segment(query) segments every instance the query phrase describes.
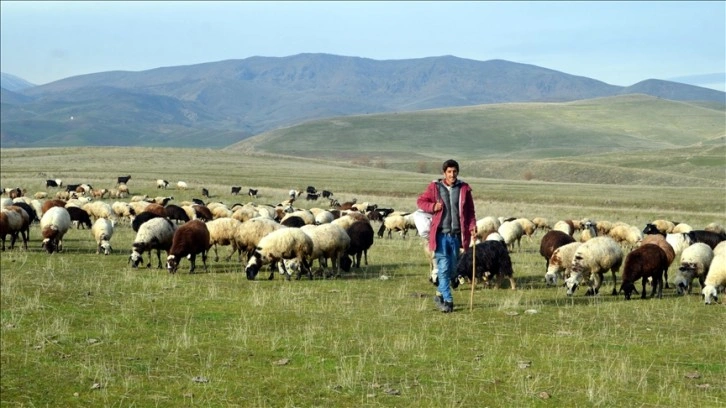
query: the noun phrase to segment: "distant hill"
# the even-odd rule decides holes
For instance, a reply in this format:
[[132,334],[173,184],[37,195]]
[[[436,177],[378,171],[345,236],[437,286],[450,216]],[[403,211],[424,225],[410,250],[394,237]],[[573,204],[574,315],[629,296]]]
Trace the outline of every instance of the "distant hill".
[[37,86],[17,76],[5,73],[0,73],[0,88],[10,91],[15,92]]
[[47,84],[14,91],[3,89],[0,140],[4,147],[27,147],[88,145],[207,147],[224,147],[261,133],[319,119],[381,113],[410,112],[432,109],[521,102],[568,102],[636,93],[677,101],[696,101],[726,106],[726,93],[668,81],[647,80],[629,87],[613,86],[597,80],[568,74],[536,66],[500,60],[476,61],[449,56],[385,61],[321,54],[301,54],[282,58],[256,57],[185,66],[160,68],[138,72],[111,71],[73,77]]

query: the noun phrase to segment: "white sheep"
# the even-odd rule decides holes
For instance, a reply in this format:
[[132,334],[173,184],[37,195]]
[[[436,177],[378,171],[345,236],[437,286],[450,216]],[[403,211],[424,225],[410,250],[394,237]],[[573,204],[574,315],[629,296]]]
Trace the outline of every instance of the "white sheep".
[[228,261],[234,253],[239,249],[236,240],[237,230],[242,223],[236,219],[223,217],[207,222],[207,227],[209,231],[210,246],[213,246],[215,254],[215,262],[219,261],[219,258],[217,250],[217,245],[232,245],[232,250],[226,259]]
[[624,224],[619,224],[614,226],[609,232],[608,235],[619,244],[625,243],[631,247],[635,247],[639,245],[643,238],[643,234],[641,230],[637,227]]
[[157,179],[156,182],[156,184],[157,188],[162,189],[167,189],[169,182],[165,180],[161,179]]
[[340,271],[340,259],[345,256],[350,244],[351,239],[347,232],[341,227],[335,224],[328,223],[319,225],[306,225],[300,228],[305,233],[310,237],[313,243],[313,250],[310,256],[310,266],[316,258],[325,278],[325,269],[327,265],[326,259],[331,259],[332,266],[333,270],[331,276],[338,276]]
[[523,231],[523,234],[526,235],[530,243],[532,242],[532,237],[536,231],[537,227],[533,222],[527,218],[517,218],[515,221],[519,223],[522,227]]
[[332,223],[335,219],[335,217],[333,213],[327,210],[323,210],[313,215],[315,215],[315,224],[319,225],[324,224]]
[[94,223],[91,229],[91,233],[97,244],[97,249],[96,253],[100,254],[102,249],[105,255],[109,255],[112,251],[112,247],[110,243],[110,240],[114,232],[114,223],[110,220],[106,218],[98,218]]
[[703,288],[706,274],[714,256],[713,251],[710,246],[704,243],[694,243],[683,250],[680,260],[680,266],[676,274],[674,282],[678,294],[691,293],[693,279],[698,278],[701,288]]
[[188,189],[188,186],[186,182],[182,181],[178,181],[177,184],[177,189],[181,190],[185,190]]
[[42,246],[50,255],[55,251],[59,252],[63,250],[63,236],[67,233],[71,226],[71,221],[69,212],[63,207],[52,207],[45,212],[42,216],[40,222],[41,233],[43,238]]
[[400,236],[405,239],[409,229],[415,229],[416,227],[413,217],[413,213],[406,213],[405,215],[395,214],[391,214],[387,216],[379,229],[378,237],[382,237],[387,230],[387,237],[390,238],[393,231],[399,231]]
[[111,205],[114,213],[119,219],[123,219],[130,220],[131,218],[131,208],[129,203],[121,201],[116,201]]
[[499,227],[501,226],[501,222],[496,218],[491,216],[487,216],[480,219],[476,221],[477,231],[477,238],[484,239],[490,234],[494,232],[497,232]]
[[590,287],[585,295],[597,295],[603,280],[603,274],[609,270],[612,272],[613,280],[613,289],[612,294],[617,295],[616,277],[615,273],[619,270],[622,264],[624,256],[623,251],[619,244],[614,240],[608,236],[599,236],[589,240],[576,249],[572,262],[570,266],[571,274],[569,278],[565,281],[567,288],[567,295],[571,296],[574,292],[579,284],[584,279]]
[[310,210],[303,209],[299,209],[301,210],[296,210],[290,213],[288,213],[281,219],[281,223],[287,219],[293,217],[298,217],[302,219],[305,223],[305,225],[311,225],[315,224],[315,217]]
[[[726,245],[721,245],[724,243],[718,245],[714,250],[715,255],[711,262],[702,290],[702,294],[704,299],[705,304],[711,304],[711,302],[717,302],[719,292],[723,292],[726,287]],[[718,253],[715,252],[719,249]]]
[[[262,238],[253,254],[248,261],[245,271],[249,280],[254,280],[262,265],[277,263],[279,272],[289,280],[291,275],[287,270],[283,260],[287,260],[294,259],[299,268],[297,276],[298,280],[305,271],[312,280],[312,274],[307,260],[313,252],[313,241],[309,236],[298,228],[292,228],[284,227],[270,233]],[[270,274],[269,280],[274,277],[274,272]]]
[[146,209],[151,203],[150,203],[146,201],[132,201],[128,203],[129,207],[133,210],[133,215],[137,215],[145,211]]
[[241,223],[238,227],[235,234],[235,240],[237,245],[238,255],[238,260],[242,262],[242,252],[249,259],[263,237],[278,229],[284,228],[282,225],[275,221],[266,217],[259,217],[250,219]]
[[703,230],[713,232],[720,234],[726,234],[726,227],[725,229],[723,225],[713,222],[705,226]]
[[[2,250],[6,250],[5,243],[7,234],[11,235],[11,249],[12,249],[17,238],[18,234],[23,234],[22,231],[25,225],[23,217],[19,211],[14,211],[15,206],[8,206],[2,208],[0,215],[0,234],[2,237]],[[22,235],[25,245],[26,250],[27,248],[27,241],[25,235]]]
[[671,233],[686,233],[692,231],[694,228],[688,224],[684,223],[679,223],[672,229]]
[[571,220],[561,220],[556,222],[554,226],[553,225],[552,230],[560,231],[565,233],[571,236],[575,233],[575,228]]
[[214,219],[225,218],[231,218],[233,214],[232,210],[225,205],[220,203],[211,203],[207,206],[211,212]]
[[162,249],[166,251],[168,256],[176,228],[175,224],[166,218],[159,217],[148,220],[140,226],[133,243],[132,248],[132,252],[129,258],[129,261],[135,269],[143,260],[142,256],[144,252],[149,252],[149,259],[147,264],[147,268],[151,268],[151,251],[156,248],[158,263],[158,268],[162,267],[160,255]]
[[726,255],[726,241],[722,241],[713,248],[713,251],[714,257],[720,255]]
[[507,221],[501,224],[497,231],[503,238],[506,245],[510,252],[514,251],[514,245],[516,241],[519,250],[521,250],[521,238],[524,233],[524,231],[521,224],[515,220],[511,221]]
[[685,249],[691,245],[692,241],[687,233],[672,233],[666,235],[666,242],[672,247],[674,251],[676,256],[680,255]]
[[537,228],[542,230],[545,231],[551,230],[552,228],[549,224],[548,220],[546,218],[542,217],[535,217],[531,220],[536,226]]
[[576,251],[582,244],[581,242],[572,242],[559,247],[552,253],[552,254],[549,260],[548,267],[545,276],[545,281],[547,285],[557,286],[558,278],[566,279],[569,278],[569,270]]
[[259,212],[254,205],[248,203],[248,204],[233,208],[233,213],[231,217],[232,218],[236,219],[241,222],[246,222],[246,221],[260,216]]
[[94,201],[84,205],[82,208],[92,217],[96,220],[101,218],[105,218],[111,220],[116,220],[116,215],[112,206],[106,202],[100,201]]

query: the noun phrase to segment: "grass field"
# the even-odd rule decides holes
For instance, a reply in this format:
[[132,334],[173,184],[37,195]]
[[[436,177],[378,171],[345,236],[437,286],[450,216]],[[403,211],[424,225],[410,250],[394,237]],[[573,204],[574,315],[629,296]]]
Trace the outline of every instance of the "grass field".
[[[265,280],[266,272],[249,282],[237,261],[209,261],[208,271],[189,275],[186,260],[175,275],[156,269],[133,269],[126,263],[135,234],[127,223],[118,224],[111,242],[115,251],[109,256],[97,255],[89,230],[70,230],[64,252],[51,255],[41,252],[38,226],[32,227],[30,248],[4,251],[0,258],[1,284],[0,405],[9,407],[176,406],[311,407],[405,406],[428,407],[573,407],[578,406],[719,407],[726,405],[726,305],[705,306],[696,293],[680,297],[667,288],[662,299],[630,300],[605,294],[587,298],[581,288],[570,298],[563,289],[544,286],[544,260],[538,253],[540,233],[511,254],[518,290],[476,288],[464,285],[454,292],[455,312],[446,316],[435,309],[420,237],[377,239],[369,252],[369,265],[335,280]],[[232,185],[259,189],[258,203],[275,204],[287,198],[288,189],[310,186],[333,191],[342,202],[352,198],[402,210],[415,210],[415,198],[438,172],[433,164],[426,172],[399,169],[393,160],[385,168],[343,162],[243,154],[232,150],[131,148],[3,149],[0,155],[0,185],[25,187],[29,195],[44,190],[46,178],[62,178],[65,183],[89,182],[96,188],[113,188],[117,176],[131,174],[131,194],[174,197],[174,203],[200,197],[201,186],[209,189],[213,200],[229,204],[249,202],[249,197],[229,194]],[[473,186],[478,218],[488,215],[572,219],[623,221],[639,227],[656,218],[674,219],[701,229],[711,221],[726,225],[726,196],[722,187],[659,184],[655,182],[631,185],[613,180],[603,185],[470,176],[466,170],[487,162],[461,160],[461,177]],[[156,178],[188,182],[190,190],[156,190]],[[324,202],[301,201],[299,207],[325,206]],[[622,166],[618,178],[633,176]],[[612,282],[607,278],[603,293],[609,293]]]

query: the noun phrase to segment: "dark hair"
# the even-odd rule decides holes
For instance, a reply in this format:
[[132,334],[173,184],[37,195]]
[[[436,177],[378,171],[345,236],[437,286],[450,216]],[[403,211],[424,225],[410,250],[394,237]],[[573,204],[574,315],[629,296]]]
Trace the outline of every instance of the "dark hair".
[[449,159],[444,162],[442,166],[442,171],[446,171],[447,168],[451,168],[452,167],[459,171],[459,166],[458,162],[452,159]]

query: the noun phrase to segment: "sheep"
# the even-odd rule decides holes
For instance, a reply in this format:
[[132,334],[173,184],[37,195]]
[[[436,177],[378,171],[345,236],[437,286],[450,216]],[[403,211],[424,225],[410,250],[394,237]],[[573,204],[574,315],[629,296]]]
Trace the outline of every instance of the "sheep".
[[246,221],[260,216],[260,213],[254,205],[248,204],[239,207],[234,210],[231,218],[236,219],[241,222],[246,222]]
[[61,252],[63,249],[63,238],[70,228],[71,224],[70,214],[66,208],[57,206],[49,209],[42,215],[40,222],[41,233],[43,238],[42,247],[51,255],[54,251]]
[[671,233],[676,224],[671,221],[661,219],[657,219],[650,223],[660,234],[665,236],[666,234]]
[[126,196],[130,194],[128,186],[125,184],[119,184],[116,189],[118,194],[118,195]]
[[43,199],[47,198],[48,194],[47,192],[37,192],[34,194],[34,198],[39,199]]
[[340,270],[340,261],[346,254],[350,245],[351,239],[347,232],[340,226],[328,223],[320,225],[305,225],[300,229],[310,237],[313,243],[313,247],[310,264],[312,267],[312,260],[319,259],[317,260],[325,278],[325,269],[327,265],[326,259],[331,259],[333,271],[330,275],[338,277]]
[[642,291],[641,298],[646,299],[646,284],[649,278],[652,280],[651,285],[652,285],[651,298],[657,293],[658,298],[662,298],[663,282],[663,273],[668,267],[668,262],[666,254],[658,245],[652,244],[644,244],[630,252],[626,257],[624,261],[620,292],[623,292],[626,300],[630,300],[631,296],[633,292],[638,293],[635,287],[635,283],[638,279],[642,279]]
[[515,221],[519,223],[522,227],[524,235],[526,235],[530,243],[532,242],[532,236],[536,231],[537,227],[532,221],[527,218],[517,218]]
[[41,215],[48,211],[50,208],[55,207],[65,207],[67,203],[65,200],[53,199],[51,200],[47,200],[42,203],[41,211]]
[[162,206],[166,206],[169,202],[170,201],[174,199],[174,197],[172,196],[158,196],[153,199],[154,203],[158,204]]
[[140,227],[145,223],[154,218],[163,217],[154,212],[144,211],[134,217],[131,224],[133,231],[138,232]]
[[237,250],[238,248],[235,236],[238,228],[242,223],[236,219],[230,218],[219,218],[206,223],[209,233],[210,247],[214,247],[215,257],[215,262],[219,262],[219,258],[217,248],[218,245],[232,245],[232,250],[226,259],[228,261]]
[[693,279],[698,278],[700,286],[703,289],[706,274],[714,256],[713,251],[707,244],[697,242],[686,248],[681,255],[680,266],[676,273],[676,277],[674,281],[677,293],[681,296],[684,292],[691,293]]
[[712,260],[702,288],[702,293],[705,305],[707,305],[718,301],[718,293],[723,291],[726,286],[726,245],[720,244],[714,252],[715,256]]
[[587,296],[599,294],[598,293],[603,280],[603,273],[609,270],[612,272],[613,280],[613,289],[612,294],[617,296],[616,278],[615,273],[619,270],[623,260],[623,250],[613,239],[607,236],[598,236],[582,244],[576,251],[570,266],[571,274],[569,278],[565,281],[567,288],[567,295],[571,296],[574,292],[581,281],[584,279],[589,283],[594,277],[594,285],[590,285],[590,287],[586,293]]
[[[374,231],[369,221],[361,221],[360,220],[352,223],[345,229],[351,239],[347,254],[348,255],[341,260],[341,268],[346,272],[350,270],[351,266],[355,266],[356,268],[360,268],[361,257],[363,257],[365,265],[368,266],[367,252],[374,243]],[[353,257],[352,261],[348,256]]]
[[146,210],[146,206],[147,208],[151,203],[144,201],[132,201],[128,203],[130,209],[129,211],[132,216],[134,216]]
[[497,231],[504,239],[505,243],[507,247],[510,251],[514,251],[514,245],[516,241],[519,250],[521,250],[521,238],[524,233],[524,231],[521,224],[515,220],[512,221],[507,221],[501,224]]
[[726,254],[726,242],[722,242],[718,244],[713,250],[714,257],[720,255]]
[[712,249],[716,247],[722,241],[726,240],[726,233],[722,232],[717,232],[702,230],[692,230],[687,233],[688,237],[689,237],[691,242],[694,243],[700,242],[705,243]]
[[[459,259],[457,265],[457,270],[458,278],[451,281],[457,287],[462,278],[472,278],[473,263],[475,262],[475,269],[474,273],[475,278],[482,279],[485,285],[489,286],[493,285],[492,278],[496,277],[496,287],[500,287],[505,277],[509,279],[511,289],[516,291],[516,283],[513,277],[513,272],[511,260],[506,244],[498,241],[485,241],[468,248]],[[475,260],[472,259],[472,251],[476,250],[475,256]],[[472,282],[473,286],[477,282]]]
[[92,228],[92,223],[89,214],[83,209],[78,207],[72,206],[68,206],[66,209],[70,215],[71,221],[76,224],[76,228],[79,229],[82,227],[84,228]]
[[287,218],[294,217],[298,217],[302,219],[306,225],[311,225],[315,224],[315,217],[310,210],[301,209],[287,214],[281,219],[281,222]]
[[105,196],[109,194],[109,192],[107,189],[103,189],[97,190],[95,189],[91,191],[91,196],[95,199],[103,199],[104,197]]
[[726,228],[720,224],[713,222],[707,225],[704,229],[706,231],[714,232],[722,235],[726,234]]
[[547,219],[542,217],[533,217],[532,221],[538,229],[550,231],[552,228]]
[[296,216],[291,216],[293,217],[288,217],[283,219],[280,223],[282,225],[286,227],[290,227],[299,228],[305,225],[307,225],[304,220],[300,217]]
[[132,217],[131,210],[129,203],[120,201],[116,201],[111,205],[114,214],[120,219],[129,219]]
[[476,237],[480,239],[485,239],[490,233],[499,231],[497,230],[501,225],[500,221],[496,218],[491,216],[487,216],[480,219],[476,221],[477,232]]
[[157,189],[167,189],[169,183],[167,180],[161,179],[157,179],[156,181],[156,185]]
[[111,220],[117,217],[111,205],[105,202],[99,201],[94,201],[81,206],[89,215],[94,218],[94,221],[100,218],[105,218]]
[[672,233],[666,235],[666,242],[672,247],[674,251],[676,256],[678,256],[692,243],[691,239],[687,233]]
[[579,242],[585,242],[589,240],[598,235],[597,230],[594,223],[589,220],[581,224],[581,232],[579,238]]
[[559,278],[565,279],[569,278],[568,269],[572,263],[576,251],[583,243],[574,241],[556,248],[548,261],[547,270],[545,276],[545,281],[547,285],[556,286]]
[[167,257],[167,270],[171,273],[175,273],[179,266],[181,260],[186,256],[190,262],[190,267],[189,274],[194,273],[196,267],[195,262],[197,254],[201,253],[204,270],[207,270],[206,259],[207,261],[207,252],[210,247],[210,233],[205,223],[200,220],[190,220],[190,221],[178,227],[174,233],[172,244]]
[[129,263],[131,263],[133,268],[137,268],[140,263],[143,263],[143,253],[149,251],[149,260],[147,264],[147,268],[151,268],[151,252],[154,248],[157,251],[158,269],[162,268],[160,254],[161,250],[166,251],[168,256],[171,247],[176,227],[170,220],[158,217],[148,221],[140,226],[132,245],[132,252],[129,258]]
[[[254,280],[260,269],[265,264],[270,264],[277,263],[279,272],[289,281],[291,275],[287,270],[284,260],[294,259],[299,266],[297,277],[298,280],[305,271],[311,280],[312,274],[307,260],[313,252],[313,241],[307,234],[297,228],[291,228],[283,227],[268,234],[261,239],[249,260],[245,269],[248,280]],[[273,270],[268,279],[272,279],[275,275]]]
[[139,202],[144,201],[148,202],[148,195],[144,194],[145,195],[135,195],[130,198],[130,201],[133,202]]
[[[38,213],[33,205],[28,203],[22,201],[18,201],[13,203],[13,207],[14,206],[21,208],[28,214],[29,218],[29,223],[28,227],[34,222],[39,220]],[[29,233],[29,228],[28,231]]]
[[186,182],[182,181],[178,181],[177,184],[177,189],[182,190],[187,190],[188,188],[188,186]]
[[235,234],[235,240],[237,245],[238,257],[238,261],[242,261],[241,255],[244,252],[248,260],[252,254],[262,238],[272,232],[278,229],[285,228],[280,224],[272,219],[260,217],[261,218],[253,218],[243,222],[238,227]]
[[172,204],[165,206],[165,213],[166,217],[178,223],[184,223],[190,220],[189,216],[187,214],[182,207]]
[[126,175],[128,176],[118,176],[117,179],[117,185],[122,184],[127,184],[130,179],[131,179],[131,175]]
[[399,231],[401,237],[405,239],[409,229],[413,229],[417,228],[413,219],[412,213],[407,213],[403,215],[392,214],[386,217],[378,232],[378,236],[382,237],[387,230],[388,234],[388,238],[391,238],[391,233],[394,231]]
[[595,227],[598,233],[598,235],[608,235],[610,231],[614,226],[611,222],[602,220],[596,222]]
[[561,220],[557,222],[556,222],[552,229],[553,230],[561,231],[571,236],[575,233],[575,228],[572,221],[570,220]]
[[110,240],[113,235],[114,229],[114,225],[112,221],[106,218],[98,218],[94,223],[91,229],[92,236],[95,238],[97,245],[96,253],[100,255],[102,248],[105,255],[109,255],[112,250]]
[[686,233],[691,231],[695,229],[694,228],[688,224],[684,223],[680,223],[676,225],[675,226],[671,232],[672,233]]
[[316,213],[315,216],[315,224],[318,225],[332,223],[335,219],[335,217],[333,213],[329,211],[325,210]]
[[629,245],[630,247],[634,247],[638,245],[643,238],[643,232],[636,227],[624,224],[619,224],[621,225],[616,225],[609,231],[608,236],[620,244],[624,243]]
[[[7,235],[11,235],[11,243],[10,247],[12,250],[17,239],[18,234],[22,234],[22,231],[24,223],[23,216],[12,208],[13,206],[9,206],[2,209],[0,216],[0,235],[2,239],[2,250],[6,250],[6,239]],[[25,240],[25,249],[27,249],[27,240]]]
[[62,187],[63,182],[62,179],[49,179],[47,180],[46,181],[46,188],[51,187],[55,187],[57,188]]
[[[671,265],[676,256],[675,252],[672,246],[667,242],[665,237],[659,234],[649,234],[644,236],[643,240],[641,241],[641,245],[650,244],[654,244],[659,246],[664,252],[668,261],[668,266]],[[664,280],[665,288],[669,288],[667,268],[664,275]]]

